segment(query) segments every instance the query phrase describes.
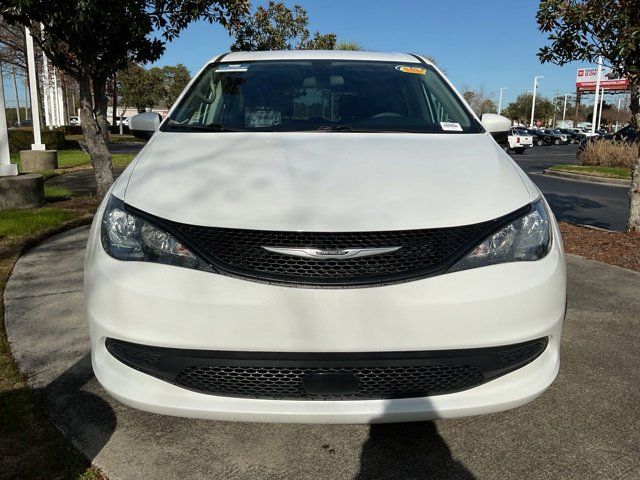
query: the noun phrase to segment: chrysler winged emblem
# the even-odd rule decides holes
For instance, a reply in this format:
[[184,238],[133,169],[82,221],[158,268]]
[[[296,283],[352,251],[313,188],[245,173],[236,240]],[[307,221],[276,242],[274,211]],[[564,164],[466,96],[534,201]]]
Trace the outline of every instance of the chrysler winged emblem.
[[394,252],[403,247],[392,247],[362,248],[340,249],[329,249],[325,250],[316,248],[278,247],[262,246],[262,248],[268,251],[280,254],[312,259],[320,259],[324,260],[329,259],[342,260],[365,257],[379,255]]

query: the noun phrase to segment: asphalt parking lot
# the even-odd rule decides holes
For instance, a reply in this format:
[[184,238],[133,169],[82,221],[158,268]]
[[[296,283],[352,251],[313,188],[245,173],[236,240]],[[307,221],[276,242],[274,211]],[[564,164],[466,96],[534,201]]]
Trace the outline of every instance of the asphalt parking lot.
[[558,220],[574,223],[589,225],[607,229],[621,231],[625,230],[629,211],[628,196],[628,187],[580,182],[549,176],[542,173],[543,169],[559,163],[576,163],[577,145],[556,146],[552,145],[529,148],[523,155],[511,154],[512,157],[542,191],[550,204]]
[[37,391],[54,421],[93,462],[113,480],[148,478],[177,479],[193,478],[232,479],[595,479],[640,479],[640,404],[638,397],[640,370],[639,341],[640,273],[572,256],[568,256],[568,308],[562,340],[560,373],[552,387],[534,402],[514,410],[485,416],[432,422],[377,425],[305,425],[216,422],[161,416],[131,409],[110,398],[93,377],[82,295],[83,258],[87,227],[61,234],[27,253],[19,261],[6,288],[6,327],[13,354],[30,386]]

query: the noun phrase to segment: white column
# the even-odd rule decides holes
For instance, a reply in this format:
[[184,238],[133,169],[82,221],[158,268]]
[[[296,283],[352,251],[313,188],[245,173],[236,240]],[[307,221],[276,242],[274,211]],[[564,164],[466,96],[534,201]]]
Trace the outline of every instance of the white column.
[[53,126],[58,128],[61,124],[61,118],[59,106],[60,106],[59,97],[57,75],[57,71],[56,66],[52,68],[53,81],[52,96]]
[[[48,60],[43,50],[42,54],[43,70],[43,79],[42,83],[43,91],[43,100],[45,120],[45,125],[50,128],[53,124],[52,120],[53,116],[51,111],[50,90],[50,80],[48,62]],[[42,25],[42,31],[44,28]]]
[[9,141],[4,97],[4,88],[2,76],[0,71],[0,176],[14,176],[18,174],[17,166],[10,163]]
[[592,125],[591,132],[595,134],[596,127],[598,108],[598,103],[601,78],[602,70],[602,59],[601,55],[598,59],[598,64],[596,84],[595,91],[594,103],[592,119]]
[[34,144],[32,144],[32,150],[45,150],[45,145],[41,143],[40,118],[37,87],[37,77],[34,53],[33,40],[28,28],[25,28],[26,36],[27,61],[31,104],[34,139]]

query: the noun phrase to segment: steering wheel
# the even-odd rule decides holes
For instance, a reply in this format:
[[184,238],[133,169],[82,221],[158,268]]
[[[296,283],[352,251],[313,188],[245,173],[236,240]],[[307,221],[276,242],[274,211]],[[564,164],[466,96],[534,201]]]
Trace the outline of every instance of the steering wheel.
[[371,118],[392,117],[402,117],[404,116],[400,114],[395,112],[381,112],[369,117]]

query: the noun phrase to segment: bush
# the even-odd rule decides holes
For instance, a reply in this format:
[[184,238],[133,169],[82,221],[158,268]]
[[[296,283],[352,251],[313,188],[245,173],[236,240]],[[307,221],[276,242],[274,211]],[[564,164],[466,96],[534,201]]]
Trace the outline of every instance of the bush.
[[631,168],[638,159],[639,153],[639,144],[628,143],[617,141],[596,140],[588,142],[583,151],[579,154],[578,159],[581,165],[610,167]]
[[[17,128],[8,130],[9,142],[9,147],[11,152],[17,152],[30,149],[33,142],[33,132],[32,128]],[[42,142],[45,144],[47,149],[53,149],[57,150],[65,148],[66,142],[63,130],[42,130],[41,135]]]

